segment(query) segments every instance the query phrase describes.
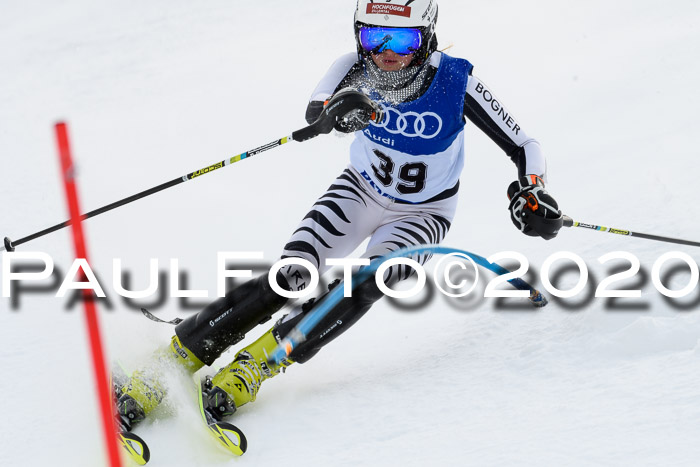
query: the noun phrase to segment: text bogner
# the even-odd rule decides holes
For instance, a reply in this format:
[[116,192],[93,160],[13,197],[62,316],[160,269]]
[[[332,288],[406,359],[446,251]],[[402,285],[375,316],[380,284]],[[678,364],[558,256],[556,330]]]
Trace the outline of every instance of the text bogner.
[[517,135],[519,134],[520,127],[517,123],[493,96],[489,90],[485,89],[481,83],[478,83],[476,87],[476,92],[482,96],[485,102],[489,104],[492,109],[503,121],[507,127]]

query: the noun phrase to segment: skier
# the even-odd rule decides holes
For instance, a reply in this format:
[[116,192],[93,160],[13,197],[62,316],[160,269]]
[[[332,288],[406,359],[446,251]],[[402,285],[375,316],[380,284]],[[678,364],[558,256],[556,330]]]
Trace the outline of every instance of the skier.
[[[507,188],[511,220],[526,235],[555,238],[563,220],[556,201],[544,190],[546,163],[538,142],[530,137],[485,84],[472,74],[472,65],[466,60],[452,57],[437,50],[435,28],[438,12],[437,0],[358,0],[354,18],[357,51],[343,56],[334,63],[313,92],[306,111],[306,119],[311,125],[323,112],[349,96],[365,105],[338,118],[335,130],[356,135],[350,149],[350,164],[313,206],[285,246],[281,258],[301,258],[310,262],[321,274],[328,269],[325,259],[347,257],[365,238],[370,238],[364,258],[374,259],[403,247],[441,242],[450,227],[456,209],[459,180],[464,161],[464,127],[466,118],[490,137],[515,163],[519,177]],[[269,364],[266,357],[313,307],[313,300],[287,314],[258,339],[237,353],[233,361],[205,382],[205,406],[216,419],[229,415],[242,405],[255,400],[261,383],[294,362],[303,363],[352,325],[383,295],[371,279],[354,290],[352,297],[344,298],[319,324],[313,334],[280,365]],[[160,357],[192,372],[212,363],[253,328],[269,320],[288,300],[272,291],[266,274],[245,283],[177,325],[169,347],[160,351]],[[165,392],[155,365],[135,372],[122,390],[117,405],[123,429],[128,430],[159,404]],[[310,282],[308,269],[289,265],[278,272],[276,282],[286,290],[302,290]],[[409,277],[413,271],[399,264],[387,270],[384,281],[389,284]],[[421,255],[413,259],[424,265],[430,255]]]

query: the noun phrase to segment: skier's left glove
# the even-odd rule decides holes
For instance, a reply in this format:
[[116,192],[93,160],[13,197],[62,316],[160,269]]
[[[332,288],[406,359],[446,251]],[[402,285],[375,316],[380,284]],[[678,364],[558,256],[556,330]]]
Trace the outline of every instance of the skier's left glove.
[[[351,88],[347,88],[340,91],[324,102],[324,112],[329,111],[335,119],[334,129],[339,132],[346,133],[351,133],[365,129],[373,121],[377,123],[381,122],[383,116],[383,112],[378,104],[370,99],[363,93]],[[334,110],[334,106],[337,106],[337,110]]]
[[554,238],[562,226],[563,218],[557,203],[545,189],[543,180],[538,175],[526,175],[511,183],[507,192],[510,201],[509,208],[512,221],[517,228],[527,235],[532,236],[539,236],[547,240]]

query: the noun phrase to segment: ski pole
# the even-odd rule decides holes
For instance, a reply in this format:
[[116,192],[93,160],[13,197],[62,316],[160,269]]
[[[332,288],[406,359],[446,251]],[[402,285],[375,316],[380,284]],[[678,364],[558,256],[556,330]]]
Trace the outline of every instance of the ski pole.
[[579,227],[603,232],[607,232],[619,235],[636,237],[663,242],[679,244],[700,247],[700,242],[685,240],[662,236],[654,235],[607,227],[583,223],[575,221],[569,216],[563,215],[563,227]]
[[[169,181],[120,200],[104,206],[84,214],[79,218],[81,222],[88,219],[156,193],[201,176],[244,159],[248,158],[265,151],[279,146],[293,140],[293,136],[289,136],[274,141],[265,145],[221,161]],[[0,247],[0,250],[14,251],[15,247],[22,244],[64,228],[70,225],[70,220],[68,220],[14,241],[10,240],[7,236],[4,240],[4,248]]]
[[[271,142],[267,144],[218,162],[180,177],[84,214],[79,217],[80,222],[103,213],[187,181],[201,176],[255,155],[282,145],[290,141],[302,142],[313,138],[321,134],[327,134],[331,132],[338,122],[354,112],[361,111],[365,112],[368,118],[378,123],[382,120],[383,114],[373,102],[364,94],[354,91],[345,91],[335,95],[321,113],[315,122],[308,126],[294,132],[289,136]],[[30,241],[66,227],[72,222],[69,220],[32,234],[14,241],[8,237],[4,237],[4,246],[0,246],[0,251],[14,251],[16,246]]]
[[[337,114],[323,112],[317,121],[310,125],[294,132],[289,136],[271,142],[267,144],[215,163],[167,182],[91,211],[79,217],[81,222],[88,219],[156,193],[230,165],[237,162],[282,145],[290,141],[302,142],[320,135],[329,133],[335,124]],[[15,247],[22,244],[69,226],[72,221],[68,220],[14,241],[7,237],[4,238],[4,246],[0,246],[0,251],[5,250],[9,252],[14,251]]]

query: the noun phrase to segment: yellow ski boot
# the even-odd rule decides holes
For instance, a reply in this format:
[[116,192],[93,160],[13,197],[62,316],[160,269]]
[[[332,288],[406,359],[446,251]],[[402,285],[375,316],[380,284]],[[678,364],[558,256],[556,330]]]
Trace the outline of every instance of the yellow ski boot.
[[293,362],[287,360],[278,365],[268,364],[268,357],[276,347],[279,341],[272,328],[257,340],[237,353],[233,361],[224,367],[212,378],[207,378],[204,384],[207,410],[218,420],[235,412],[237,408],[249,402],[254,402],[262,382],[277,375]]
[[166,391],[161,381],[162,370],[158,367],[164,365],[174,365],[192,374],[205,365],[183,346],[177,336],[173,336],[170,346],[157,352],[154,359],[155,363],[144,369],[135,371],[120,389],[117,394],[117,408],[121,431],[130,431],[135,424],[141,421],[157,407],[162,401]]

